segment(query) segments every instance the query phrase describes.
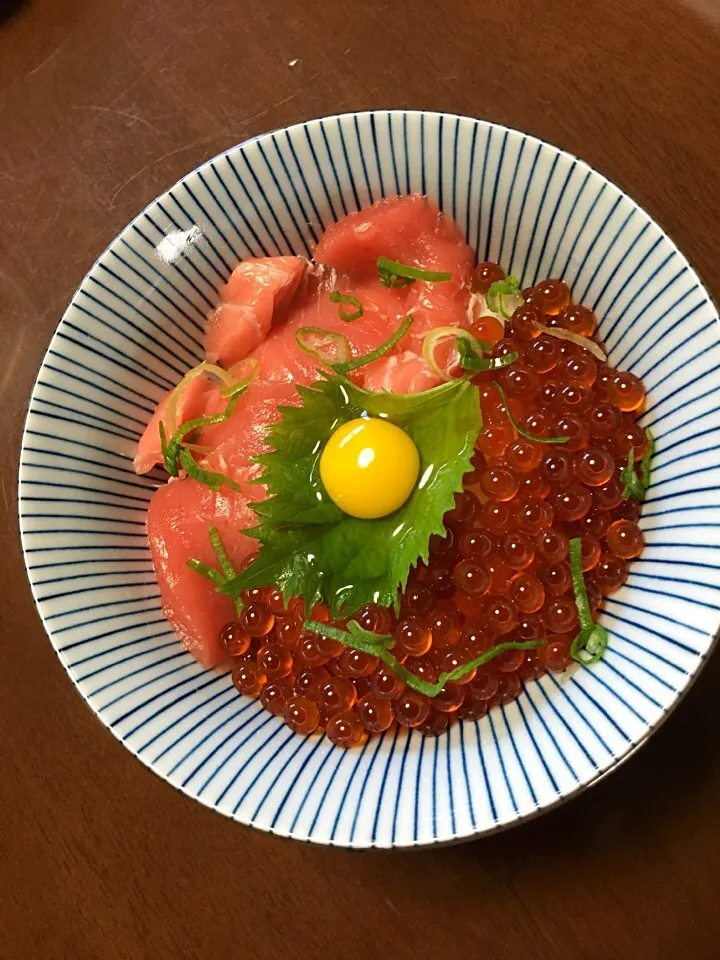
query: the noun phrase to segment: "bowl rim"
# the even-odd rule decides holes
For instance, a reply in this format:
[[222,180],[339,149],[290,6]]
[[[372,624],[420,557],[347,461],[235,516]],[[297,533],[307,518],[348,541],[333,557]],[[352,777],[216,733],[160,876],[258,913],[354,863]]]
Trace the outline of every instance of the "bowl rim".
[[135,758],[172,788],[227,819],[277,837],[321,847],[333,847],[355,850],[407,850],[454,845],[491,836],[533,820],[567,803],[608,776],[637,753],[674,712],[693,687],[720,640],[720,622],[704,653],[699,653],[696,665],[687,675],[683,687],[675,692],[673,700],[653,722],[648,722],[640,737],[606,766],[553,800],[504,822],[456,833],[451,837],[383,843],[356,841],[346,842],[298,834],[289,830],[277,829],[262,822],[238,817],[188,788],[171,780],[112,726],[106,715],[95,708],[89,694],[75,677],[53,639],[53,633],[44,616],[28,560],[27,535],[21,512],[21,488],[27,468],[23,461],[27,440],[28,425],[33,413],[32,406],[40,378],[60,327],[95,269],[124,234],[146,215],[155,203],[200,171],[237,150],[281,132],[303,129],[312,124],[380,116],[430,117],[467,122],[515,135],[544,146],[575,163],[613,188],[671,243],[676,256],[694,273],[703,294],[719,316],[718,305],[702,275],[693,262],[677,245],[666,228],[617,183],[601,171],[573,153],[537,135],[484,118],[450,112],[412,108],[374,108],[323,115],[266,130],[240,141],[202,161],[148,201],[142,209],[118,231],[92,263],[74,291],[56,325],[33,382],[23,423],[17,486],[19,531],[25,570],[36,610],[53,649],[67,675],[92,713]]

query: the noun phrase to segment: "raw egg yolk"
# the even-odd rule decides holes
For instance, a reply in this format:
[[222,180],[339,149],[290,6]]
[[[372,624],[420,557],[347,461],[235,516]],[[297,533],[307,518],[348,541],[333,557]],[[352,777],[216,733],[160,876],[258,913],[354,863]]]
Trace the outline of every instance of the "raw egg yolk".
[[329,496],[340,509],[351,516],[363,519],[376,519],[392,513],[405,503],[416,485],[420,464],[419,453],[413,441],[401,428],[388,421],[377,418],[358,418],[343,424],[330,437],[320,458],[320,477]]

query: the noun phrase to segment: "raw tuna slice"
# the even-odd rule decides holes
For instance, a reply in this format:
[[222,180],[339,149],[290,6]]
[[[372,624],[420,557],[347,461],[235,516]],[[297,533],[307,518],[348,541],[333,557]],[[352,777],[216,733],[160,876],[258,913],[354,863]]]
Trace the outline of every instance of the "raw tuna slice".
[[[249,459],[268,449],[265,440],[268,426],[280,418],[279,406],[297,404],[301,401],[293,382],[256,381],[240,399],[230,419],[223,423],[205,429],[197,440],[201,445],[213,447],[212,453],[203,459],[202,466],[210,470],[224,473],[240,483],[257,475],[259,468]],[[257,500],[263,496],[263,487],[255,486],[251,493],[251,498]],[[224,407],[227,401],[221,399],[218,394],[218,404]]]
[[397,393],[409,393],[420,392],[436,386],[443,382],[430,368],[422,357],[411,351],[404,352],[381,358],[366,367],[363,386],[374,391],[387,391]]
[[315,252],[315,260],[333,266],[338,272],[352,277],[377,279],[377,257],[382,256],[395,261],[432,270],[447,270],[454,273],[454,281],[459,285],[468,285],[473,264],[473,255],[455,224],[441,213],[434,203],[423,197],[414,195],[380,201],[372,206],[344,218],[325,232]]
[[208,359],[227,368],[250,354],[262,341],[269,332],[277,312],[286,307],[297,288],[307,266],[307,261],[300,257],[254,258],[241,262],[234,270],[228,282],[221,291],[221,303],[208,320],[206,327],[206,354]]
[[172,481],[158,489],[153,496],[148,511],[148,532],[154,565],[161,591],[163,613],[191,654],[205,667],[215,666],[224,658],[218,637],[222,626],[235,616],[233,602],[228,598],[218,593],[210,582],[186,566],[186,562],[191,556],[217,568],[217,561],[208,536],[208,527],[213,524],[217,527],[225,546],[236,569],[240,569],[247,558],[257,551],[257,541],[237,532],[255,523],[255,515],[247,504],[247,496],[223,489],[217,493],[189,478]]

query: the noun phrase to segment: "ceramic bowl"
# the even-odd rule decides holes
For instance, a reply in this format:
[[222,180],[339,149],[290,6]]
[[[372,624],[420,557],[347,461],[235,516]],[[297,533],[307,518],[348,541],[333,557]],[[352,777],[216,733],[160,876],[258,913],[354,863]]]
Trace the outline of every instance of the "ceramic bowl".
[[[570,154],[520,132],[470,118],[410,111],[377,111],[311,121],[253,139],[202,165],[157,199],[126,228],[90,270],[58,326],[34,388],[23,441],[20,492],[22,540],[34,597],[53,646],[90,708],[139,759],[187,795],[247,825],[299,839],[351,847],[402,847],[457,840],[491,832],[539,813],[576,794],[622,760],[652,733],[686,690],[713,646],[720,620],[720,348],[717,312],[696,273],[660,227],[619,188]],[[233,688],[227,673],[205,672],[187,654],[163,618],[144,529],[149,496],[162,477],[137,477],[131,463],[137,440],[160,395],[201,359],[202,323],[234,265],[243,257],[311,252],[326,225],[344,214],[388,194],[426,193],[457,221],[481,260],[499,260],[526,285],[548,275],[564,277],[578,300],[596,310],[611,364],[637,373],[649,388],[644,422],[655,434],[658,450],[641,522],[648,545],[621,592],[608,599],[601,619],[611,634],[604,661],[527,683],[519,699],[476,722],[459,722],[437,740],[399,729],[351,752],[337,749],[324,737],[301,738]]]

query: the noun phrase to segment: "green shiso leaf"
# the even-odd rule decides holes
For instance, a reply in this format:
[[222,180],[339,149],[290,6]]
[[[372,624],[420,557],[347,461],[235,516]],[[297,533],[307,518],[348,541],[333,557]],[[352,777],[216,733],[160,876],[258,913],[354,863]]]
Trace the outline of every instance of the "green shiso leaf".
[[[320,601],[329,604],[333,618],[351,615],[369,601],[396,608],[411,569],[419,560],[427,561],[429,540],[432,534],[444,534],[443,516],[454,505],[454,494],[462,490],[463,475],[471,469],[470,459],[482,425],[478,389],[466,379],[454,380],[426,392],[406,395],[370,392],[340,376],[324,372],[321,379],[309,387],[298,387],[302,406],[280,408],[282,419],[269,428],[268,441],[273,449],[257,458],[264,470],[258,482],[268,485],[268,499],[253,505],[260,523],[244,532],[260,541],[260,555],[250,566],[221,589],[235,598],[246,588],[274,585],[281,590],[286,602],[292,597],[303,597],[307,610]],[[419,482],[407,502],[390,516],[372,520],[357,519],[344,513],[329,498],[319,478],[319,460],[326,441],[342,423],[367,415],[383,417],[405,429],[418,448],[421,464]]]

